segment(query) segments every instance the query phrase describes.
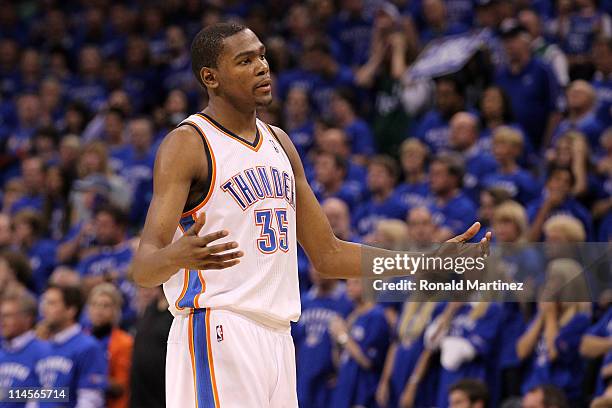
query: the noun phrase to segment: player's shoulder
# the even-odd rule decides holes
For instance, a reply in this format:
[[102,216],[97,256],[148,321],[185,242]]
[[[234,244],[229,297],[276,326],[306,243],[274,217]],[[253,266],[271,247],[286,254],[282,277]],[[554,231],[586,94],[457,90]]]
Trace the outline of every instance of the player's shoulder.
[[202,137],[196,128],[187,124],[182,124],[168,132],[164,138],[160,146],[160,150],[172,151],[177,150],[186,152],[190,152],[194,147],[202,145]]

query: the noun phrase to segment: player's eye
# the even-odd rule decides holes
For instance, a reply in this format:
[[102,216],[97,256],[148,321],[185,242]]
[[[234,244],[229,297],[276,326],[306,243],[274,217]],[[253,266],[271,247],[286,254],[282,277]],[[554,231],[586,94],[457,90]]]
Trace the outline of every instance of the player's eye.
[[265,60],[266,59],[265,54],[262,54],[259,56],[260,60]]
[[246,60],[242,60],[240,63],[243,65],[248,65],[250,63],[250,59],[244,59]]

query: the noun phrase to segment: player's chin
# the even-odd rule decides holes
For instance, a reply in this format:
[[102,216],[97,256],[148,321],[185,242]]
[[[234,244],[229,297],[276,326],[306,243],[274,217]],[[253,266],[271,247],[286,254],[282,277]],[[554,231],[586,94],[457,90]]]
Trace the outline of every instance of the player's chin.
[[273,99],[272,93],[268,93],[264,95],[257,95],[255,98],[255,102],[258,107],[266,107],[270,105],[272,103]]

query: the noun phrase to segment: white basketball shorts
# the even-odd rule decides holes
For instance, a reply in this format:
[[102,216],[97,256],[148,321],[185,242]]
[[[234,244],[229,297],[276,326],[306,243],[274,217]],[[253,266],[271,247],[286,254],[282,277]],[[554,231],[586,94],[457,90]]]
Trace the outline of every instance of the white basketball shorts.
[[289,328],[281,330],[270,328],[232,311],[215,309],[196,309],[191,314],[175,316],[169,333],[166,363],[166,406],[172,408],[269,408],[297,408],[295,352]]

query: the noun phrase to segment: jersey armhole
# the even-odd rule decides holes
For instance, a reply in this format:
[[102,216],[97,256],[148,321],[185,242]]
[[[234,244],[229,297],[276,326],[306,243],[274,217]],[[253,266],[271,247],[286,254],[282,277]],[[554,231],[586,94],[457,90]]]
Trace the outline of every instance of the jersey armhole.
[[184,125],[192,127],[202,138],[204,151],[206,157],[208,169],[208,174],[205,183],[205,187],[203,192],[199,199],[192,205],[183,209],[182,217],[188,216],[194,213],[203,206],[209,199],[213,189],[213,185],[216,171],[214,157],[208,141],[202,130],[194,123],[186,121],[180,124],[179,127]]
[[289,155],[286,150],[283,144],[278,137],[276,133],[270,125],[264,122],[263,121],[264,124],[279,144],[281,148],[285,154],[290,163],[291,163],[291,161]]

